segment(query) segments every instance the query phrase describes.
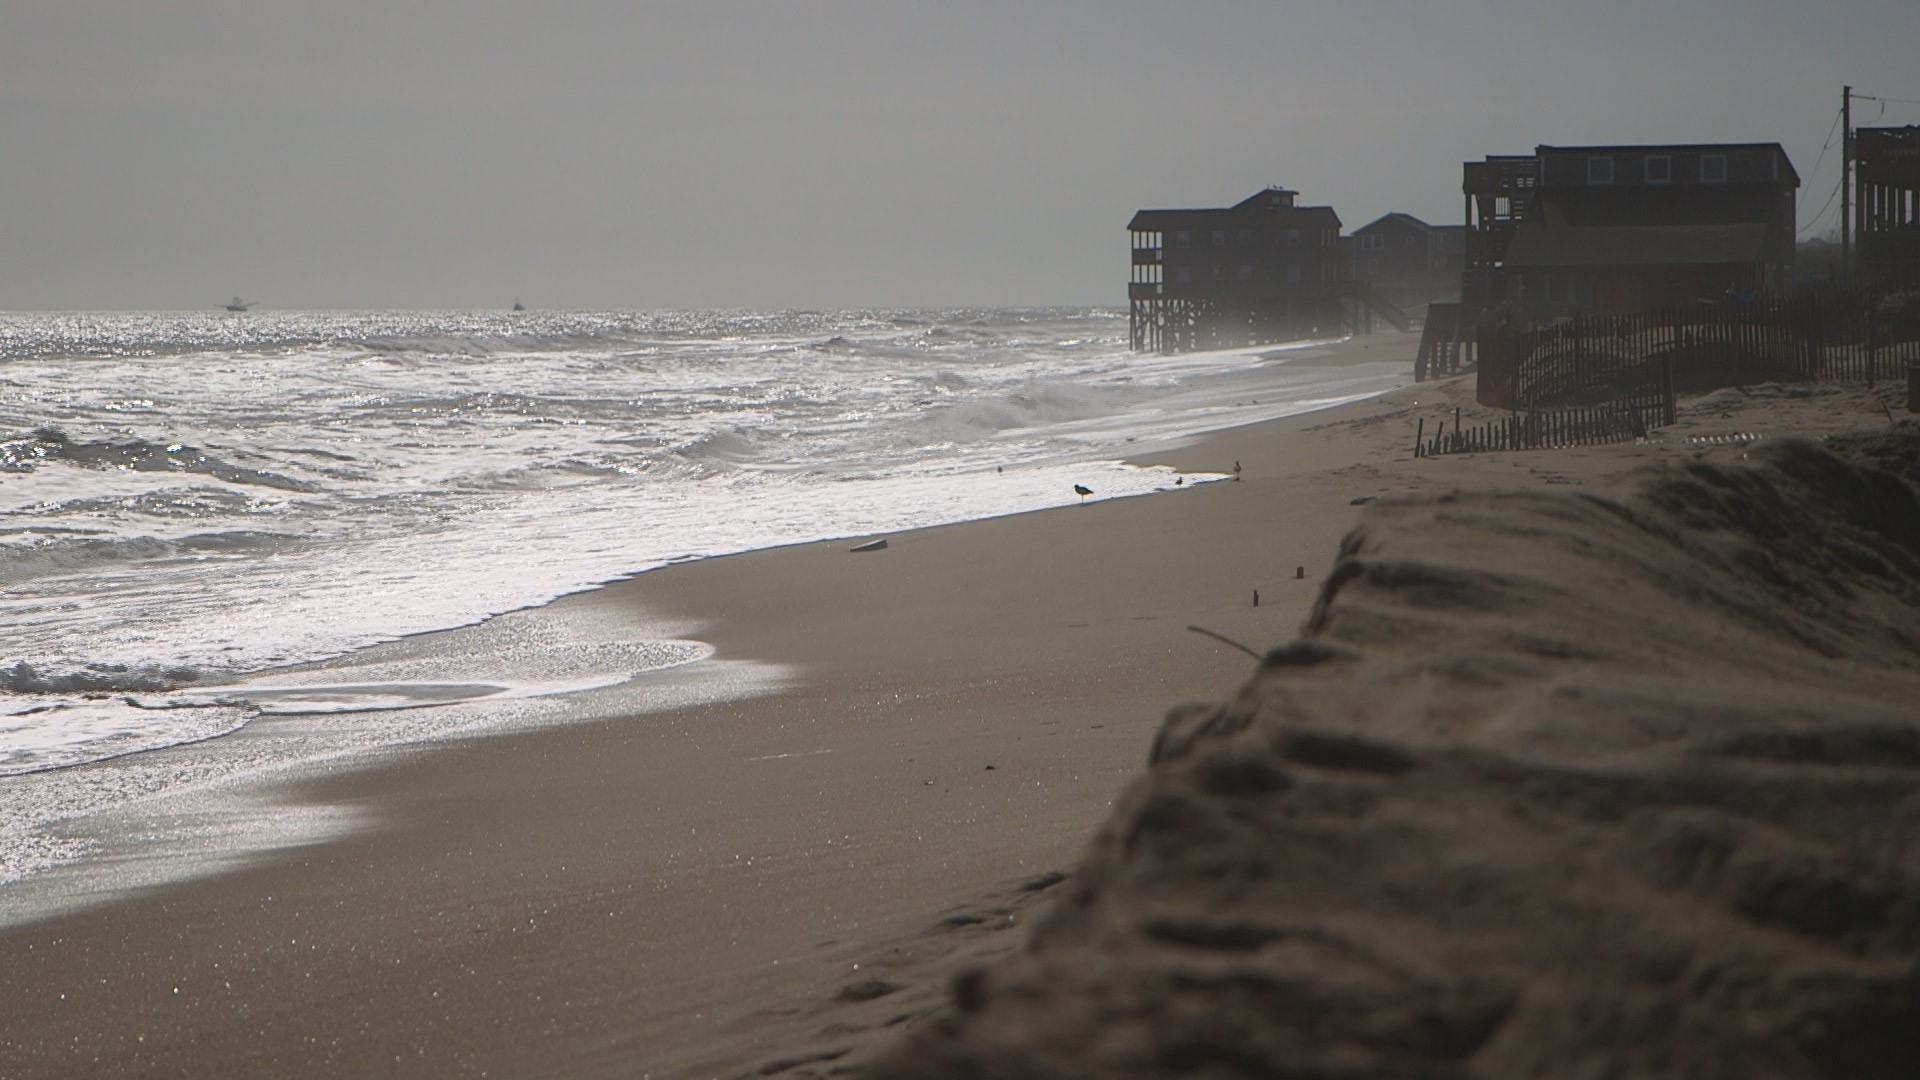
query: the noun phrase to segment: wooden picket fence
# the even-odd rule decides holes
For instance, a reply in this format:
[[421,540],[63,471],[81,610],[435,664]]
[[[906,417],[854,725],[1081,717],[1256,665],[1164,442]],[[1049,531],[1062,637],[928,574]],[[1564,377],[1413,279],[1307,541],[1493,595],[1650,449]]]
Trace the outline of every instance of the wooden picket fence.
[[1580,316],[1542,327],[1522,327],[1498,315],[1480,321],[1476,399],[1483,405],[1506,409],[1535,409],[1592,404],[1668,381],[1681,394],[1762,382],[1824,380],[1857,384],[1905,378],[1906,366],[1920,362],[1920,303],[1912,291],[1835,291],[1746,303],[1704,304],[1641,314]]
[[1703,304],[1641,314],[1580,316],[1545,326],[1522,326],[1499,314],[1482,318],[1476,331],[1478,403],[1509,411],[1507,417],[1464,428],[1457,409],[1450,429],[1443,419],[1429,438],[1423,419],[1416,430],[1416,455],[1600,444],[1645,437],[1651,429],[1674,422],[1676,395],[1771,381],[1825,381],[1873,386],[1880,382],[1908,383],[1908,367],[1920,366],[1920,284],[1907,282],[1874,290],[1832,290],[1745,303]]
[[1670,387],[1648,388],[1598,404],[1511,412],[1504,417],[1474,425],[1464,425],[1459,408],[1455,410],[1451,430],[1443,419],[1432,436],[1427,437],[1424,417],[1418,421],[1414,451],[1417,457],[1464,453],[1617,443],[1646,437],[1653,428],[1674,422],[1674,399]]

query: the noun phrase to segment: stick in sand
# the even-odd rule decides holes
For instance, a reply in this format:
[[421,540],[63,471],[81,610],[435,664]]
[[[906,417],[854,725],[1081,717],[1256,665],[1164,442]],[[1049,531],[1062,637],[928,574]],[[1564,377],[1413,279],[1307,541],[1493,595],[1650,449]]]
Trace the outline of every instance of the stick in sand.
[[1196,625],[1188,625],[1187,630],[1207,636],[1240,650],[1257,660],[1261,659],[1260,654],[1247,646],[1218,633]]

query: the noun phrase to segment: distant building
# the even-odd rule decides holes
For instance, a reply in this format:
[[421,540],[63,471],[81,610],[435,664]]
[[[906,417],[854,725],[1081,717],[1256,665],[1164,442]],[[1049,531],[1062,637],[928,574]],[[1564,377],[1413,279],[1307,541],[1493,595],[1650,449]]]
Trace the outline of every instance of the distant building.
[[1855,166],[1854,237],[1859,271],[1865,278],[1920,278],[1920,126],[1901,127],[1864,127],[1854,131]]
[[1129,221],[1133,269],[1129,284],[1132,346],[1137,350],[1169,352],[1259,344],[1338,330],[1354,321],[1352,280],[1340,235],[1341,221],[1331,206],[1297,206],[1295,191],[1269,187],[1228,208],[1141,210]]
[[1627,312],[1787,290],[1792,285],[1798,176],[1779,143],[1561,147],[1539,146],[1533,156],[1502,156],[1465,164],[1463,180],[1469,222],[1462,290],[1469,311],[1497,303],[1536,319],[1578,311]]
[[1353,263],[1356,276],[1404,307],[1457,296],[1464,262],[1465,226],[1435,226],[1407,213],[1391,212],[1352,232],[1355,249]]

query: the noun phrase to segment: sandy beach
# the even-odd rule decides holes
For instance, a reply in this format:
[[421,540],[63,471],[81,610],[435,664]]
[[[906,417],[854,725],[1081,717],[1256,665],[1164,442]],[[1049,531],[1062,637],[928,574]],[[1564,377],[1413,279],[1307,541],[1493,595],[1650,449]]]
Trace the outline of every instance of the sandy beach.
[[[1259,670],[1252,656],[1187,628],[1197,625],[1263,653],[1296,639],[1349,533],[1371,513],[1460,490],[1583,491],[1640,464],[1738,463],[1755,442],[1886,425],[1890,392],[1827,388],[1727,390],[1684,404],[1679,423],[1641,444],[1415,459],[1414,422],[1474,414],[1471,378],[1407,387],[1375,400],[1210,436],[1142,459],[1198,472],[1240,471],[1239,481],[889,536],[886,550],[854,554],[848,541],[764,551],[676,566],[558,602],[563,609],[633,609],[692,628],[725,659],[790,666],[792,684],[766,696],[427,747],[352,765],[281,793],[289,806],[349,806],[369,823],[342,838],[87,910],[0,929],[0,1077],[372,1077],[805,1075],[860,1067],[938,1026],[954,974],[1018,952],[1035,917],[1071,888],[1099,830],[1142,778],[1167,710],[1188,702],[1230,700]],[[1387,335],[1349,343],[1347,360],[1411,359],[1415,338]],[[430,638],[431,648],[460,649],[458,630]]]

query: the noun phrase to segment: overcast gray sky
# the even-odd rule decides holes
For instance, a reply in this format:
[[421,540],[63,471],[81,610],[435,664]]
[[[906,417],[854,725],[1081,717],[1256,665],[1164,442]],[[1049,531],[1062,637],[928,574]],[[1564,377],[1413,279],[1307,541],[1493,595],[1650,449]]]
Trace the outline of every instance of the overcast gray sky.
[[[1882,97],[1920,99],[1917,0],[1305,0],[814,2],[622,2],[6,0],[0,7],[0,309],[201,308],[236,293],[282,308],[535,307],[762,308],[969,304],[1122,304],[1128,271],[1124,225],[1135,208],[1226,205],[1273,183],[1335,208],[1350,229],[1394,209],[1441,223],[1461,220],[1460,161],[1547,143],[1782,141],[1804,178],[1802,225],[1824,205],[1838,175],[1836,149],[1813,171],[1846,84]],[[1920,105],[1861,103],[1860,122],[1920,123]]]

